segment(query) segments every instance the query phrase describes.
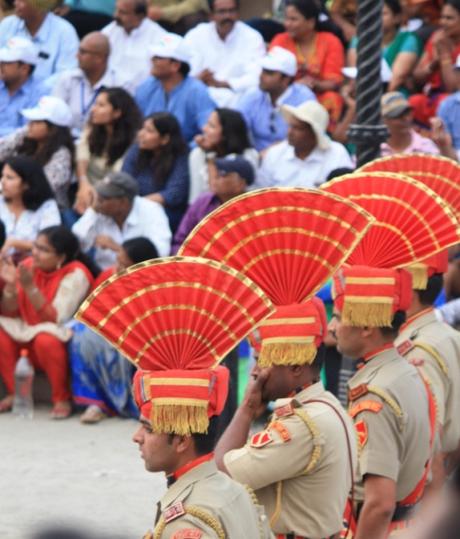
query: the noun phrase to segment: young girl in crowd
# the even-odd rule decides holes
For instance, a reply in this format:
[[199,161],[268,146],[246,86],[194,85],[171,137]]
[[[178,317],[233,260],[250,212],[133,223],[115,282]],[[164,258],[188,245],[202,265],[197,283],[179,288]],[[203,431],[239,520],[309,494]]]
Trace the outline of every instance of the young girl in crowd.
[[44,96],[35,108],[22,110],[22,114],[30,121],[26,126],[0,139],[0,161],[4,161],[14,155],[27,155],[34,158],[38,164],[42,166],[59,206],[65,209],[68,205],[68,192],[73,173],[74,145],[69,126],[71,125],[72,116],[69,108],[66,103],[57,97]]
[[190,154],[189,162],[190,178],[190,184],[189,203],[193,203],[201,193],[208,191],[209,187],[207,157],[223,157],[230,154],[242,154],[257,170],[258,162],[258,152],[251,146],[247,128],[244,118],[239,112],[226,108],[217,108],[211,114],[207,123],[203,128],[203,133],[194,138],[198,146]]
[[35,241],[32,251],[32,256],[16,267],[11,259],[3,259],[0,268],[0,276],[4,284],[0,300],[0,347],[2,359],[0,363],[0,375],[6,387],[7,396],[0,401],[0,412],[10,411],[13,402],[15,365],[21,349],[25,347],[34,366],[45,371],[51,385],[53,406],[51,414],[52,419],[64,419],[71,414],[71,395],[68,380],[68,356],[66,346],[71,334],[65,324],[74,314],[90,289],[94,277],[82,262],[83,258],[80,252],[78,240],[68,229],[62,226],[53,226],[42,230]]
[[142,129],[138,133],[137,142],[131,146],[125,158],[122,169],[136,179],[139,184],[139,194],[164,206],[173,232],[175,231],[187,207],[189,184],[188,159],[188,149],[182,135],[178,121],[172,114],[165,112],[160,112],[147,117],[144,121]]
[[18,260],[29,254],[40,230],[49,226],[61,224],[61,220],[58,208],[54,196],[43,169],[36,159],[26,156],[17,156],[7,159],[4,165],[1,178],[2,193],[0,197],[0,219],[5,224],[6,232],[6,240],[1,250],[3,256],[12,256]]
[[123,88],[104,88],[98,95],[92,108],[90,119],[77,147],[77,166],[78,188],[74,209],[81,214],[92,204],[95,195],[94,184],[106,176],[109,172],[121,170],[124,155],[134,140],[141,123],[141,114],[134,100]]

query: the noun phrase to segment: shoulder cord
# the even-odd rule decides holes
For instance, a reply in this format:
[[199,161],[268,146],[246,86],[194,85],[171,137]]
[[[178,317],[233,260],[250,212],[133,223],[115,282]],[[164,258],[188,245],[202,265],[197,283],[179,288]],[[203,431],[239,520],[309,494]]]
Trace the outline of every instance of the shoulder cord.
[[[219,539],[226,539],[225,533],[221,525],[217,519],[213,516],[207,512],[200,508],[195,506],[189,506],[184,509],[186,514],[188,514],[200,520],[214,531]],[[161,539],[164,531],[167,525],[163,516],[161,516],[157,525],[154,531],[153,539]]]
[[445,376],[448,377],[449,375],[449,371],[447,366],[444,360],[440,354],[431,346],[425,343],[414,341],[413,344],[413,348],[419,348],[423,350],[433,357],[439,366]]
[[[351,509],[353,512],[354,502],[354,472],[351,442],[348,430],[344,419],[336,407],[329,402],[321,399],[313,399],[305,402],[308,403],[322,403],[330,407],[338,417],[343,427],[346,439],[349,465],[351,477],[351,488],[350,495],[351,505]],[[349,531],[351,522],[351,519],[349,519],[348,525],[345,537],[348,536]]]
[[[258,507],[256,506],[263,507],[259,502],[257,496],[254,491],[249,485],[245,484],[242,486],[244,486],[248,493],[254,506]],[[259,525],[260,539],[264,539],[265,535],[262,523],[259,517]]]
[[376,395],[382,399],[392,410],[397,417],[398,421],[399,430],[402,431],[404,425],[403,418],[404,420],[404,415],[398,403],[385,391],[377,386],[369,385],[367,388],[368,392]]

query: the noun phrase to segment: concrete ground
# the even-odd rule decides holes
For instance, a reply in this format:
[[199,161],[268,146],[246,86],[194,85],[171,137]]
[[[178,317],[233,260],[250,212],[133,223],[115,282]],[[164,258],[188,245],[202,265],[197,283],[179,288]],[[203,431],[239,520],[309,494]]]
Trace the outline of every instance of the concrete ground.
[[44,527],[65,525],[90,531],[90,538],[131,539],[141,538],[152,525],[156,510],[156,503],[166,489],[163,475],[146,473],[136,445],[130,440],[137,426],[137,421],[112,418],[104,421],[97,425],[80,425],[77,415],[65,421],[53,421],[48,418],[49,406],[41,405],[36,410],[34,420],[16,418],[10,413],[0,415],[0,539],[32,539],[35,533]]

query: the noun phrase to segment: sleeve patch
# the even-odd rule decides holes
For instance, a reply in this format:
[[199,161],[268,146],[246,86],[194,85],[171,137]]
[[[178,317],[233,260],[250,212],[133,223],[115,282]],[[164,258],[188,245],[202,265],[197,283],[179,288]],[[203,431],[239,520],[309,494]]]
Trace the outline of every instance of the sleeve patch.
[[414,358],[415,359],[411,359],[410,362],[413,366],[418,367],[419,367],[423,366],[425,362],[424,359],[420,359]]
[[289,403],[274,410],[274,415],[278,418],[287,417],[293,415],[294,415],[294,409],[293,404]]
[[165,523],[168,523],[186,514],[186,512],[182,503],[183,502],[178,502],[173,505],[167,508],[163,513],[163,517],[165,521]]
[[360,413],[364,411],[368,411],[376,413],[379,413],[383,407],[383,404],[376,401],[370,400],[360,402],[354,406],[349,410],[349,415],[353,418],[357,416]]
[[203,533],[202,531],[196,528],[190,528],[181,530],[175,532],[173,536],[172,535],[172,539],[199,539],[202,537]]
[[292,439],[290,432],[285,425],[284,425],[279,421],[274,421],[269,425],[269,429],[272,429],[277,431],[281,438],[283,442],[283,443],[288,442]]
[[273,439],[271,435],[268,430],[264,430],[252,436],[250,444],[251,447],[256,448],[261,448],[267,445],[273,441]]
[[368,431],[366,422],[363,419],[355,423],[355,428],[358,436],[358,440],[360,448],[361,449],[366,445],[368,438]]

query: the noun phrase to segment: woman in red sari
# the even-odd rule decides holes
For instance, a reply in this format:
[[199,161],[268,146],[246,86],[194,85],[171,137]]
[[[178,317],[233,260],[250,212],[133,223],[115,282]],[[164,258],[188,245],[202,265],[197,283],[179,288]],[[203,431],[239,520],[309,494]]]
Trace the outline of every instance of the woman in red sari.
[[440,24],[441,28],[434,33],[426,44],[422,57],[414,72],[414,78],[419,85],[424,85],[423,93],[412,95],[409,100],[413,110],[414,119],[419,123],[428,127],[430,118],[435,116],[439,105],[444,98],[457,90],[454,69],[457,58],[460,54],[460,0],[446,0],[441,12]]
[[68,359],[66,343],[71,336],[70,330],[64,325],[74,314],[90,289],[93,278],[86,266],[78,260],[80,252],[77,238],[64,226],[54,226],[41,230],[32,248],[32,256],[16,267],[11,260],[4,260],[1,265],[0,276],[4,283],[0,305],[0,375],[6,387],[7,396],[0,401],[0,412],[9,411],[12,407],[14,388],[14,372],[17,359],[21,348],[28,348],[30,360],[36,368],[45,371],[51,385],[53,406],[51,417],[55,419],[67,418],[71,412],[71,397],[68,376]]
[[285,18],[284,23],[286,32],[279,34],[272,40],[270,47],[280,46],[289,50],[297,57],[298,67],[296,82],[308,85],[315,93],[320,103],[328,110],[331,122],[330,128],[334,126],[340,117],[343,104],[343,100],[339,93],[339,89],[343,80],[342,69],[345,64],[344,50],[340,41],[333,33],[316,31],[319,14],[319,10],[315,0],[287,0],[285,4]]

